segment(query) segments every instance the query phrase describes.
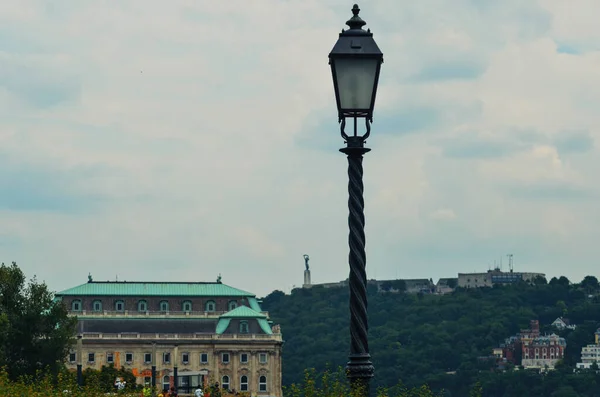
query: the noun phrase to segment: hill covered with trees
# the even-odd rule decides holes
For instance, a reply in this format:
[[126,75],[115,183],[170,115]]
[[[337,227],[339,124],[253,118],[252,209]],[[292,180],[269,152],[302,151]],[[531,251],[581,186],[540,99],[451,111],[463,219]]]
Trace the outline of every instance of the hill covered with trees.
[[[513,395],[544,396],[600,396],[600,376],[592,371],[574,371],[575,363],[580,360],[581,347],[594,342],[594,332],[600,325],[600,291],[597,278],[588,276],[580,284],[572,284],[564,277],[554,278],[548,283],[543,279],[537,280],[535,285],[521,284],[467,290],[458,288],[453,294],[437,295],[378,292],[376,287],[369,287],[370,348],[376,370],[375,385],[391,387],[400,383],[412,387],[426,383],[436,390],[444,389],[452,396],[466,396],[478,385],[482,386],[484,396],[509,396]],[[347,360],[349,341],[348,289],[314,287],[310,289],[295,289],[289,296],[277,290],[264,298],[263,306],[281,327],[284,338],[283,379],[285,385],[301,382],[305,368],[314,368],[320,373],[328,367],[344,366]],[[492,349],[527,326],[532,319],[539,320],[543,332],[558,332],[550,329],[550,324],[559,316],[568,317],[578,328],[559,332],[567,340],[565,358],[551,374],[543,375],[527,370],[501,372],[494,370],[495,364],[482,358],[491,356]]]

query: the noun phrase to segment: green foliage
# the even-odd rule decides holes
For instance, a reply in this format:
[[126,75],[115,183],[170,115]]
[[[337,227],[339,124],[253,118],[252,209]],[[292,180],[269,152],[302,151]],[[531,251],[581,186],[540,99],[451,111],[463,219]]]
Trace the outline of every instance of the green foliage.
[[[587,373],[573,373],[575,363],[580,361],[581,347],[594,341],[594,332],[600,324],[600,299],[597,295],[587,296],[595,284],[591,278],[580,284],[573,284],[564,276],[546,283],[540,280],[532,286],[526,283],[477,289],[457,289],[452,295],[422,295],[379,293],[374,289],[369,289],[370,348],[376,370],[373,387],[392,387],[400,380],[410,389],[427,383],[433,390],[447,390],[448,396],[467,396],[478,391],[483,396],[549,396],[563,385],[570,385],[580,394],[580,389],[571,383],[580,381],[592,384]],[[324,374],[328,363],[331,367],[345,366],[349,345],[349,293],[347,288],[326,288],[315,286],[310,289],[295,289],[290,296],[277,291],[264,298],[263,306],[280,325],[286,341],[283,368],[283,385],[300,384],[304,368],[314,368],[317,375]],[[538,319],[546,332],[558,332],[548,327],[556,318],[563,315],[567,316],[578,328],[559,332],[568,342],[562,370],[552,371],[552,375],[542,375],[518,370],[501,373],[496,372],[493,360],[479,358],[491,356],[492,349],[523,328],[528,328],[530,319]],[[541,394],[530,394],[524,385],[539,389]],[[582,395],[600,395],[600,386],[596,386],[595,393]],[[546,382],[556,388],[550,393]],[[492,392],[494,388],[505,391],[500,394]]]
[[[288,387],[284,387],[284,397],[337,397],[341,396],[348,397],[364,397],[367,391],[363,385],[358,385],[352,388],[346,377],[344,370],[340,368],[336,373],[326,369],[319,379],[319,377],[314,369],[304,371],[304,380],[299,384],[294,383]],[[441,393],[437,394],[433,393],[428,386],[425,385],[409,389],[400,384],[391,389],[381,388],[377,388],[376,397],[442,397]]]
[[[4,369],[0,367],[0,397],[63,397],[67,396],[72,397],[102,397],[106,396],[106,392],[104,388],[98,388],[90,385],[80,388],[76,385],[75,378],[61,370],[55,377],[51,372],[36,371],[34,375],[26,375],[21,377],[15,381],[10,380],[8,372]],[[132,392],[122,391],[115,394],[121,397],[139,397],[140,392]]]
[[114,392],[115,388],[114,384],[116,379],[119,378],[126,382],[125,390],[135,390],[137,386],[136,383],[136,378],[131,371],[126,370],[123,366],[121,369],[116,369],[112,363],[108,366],[102,366],[99,371],[91,368],[86,368],[83,372],[84,385],[92,387],[98,390],[102,390],[106,392]]
[[55,376],[62,366],[71,344],[76,324],[76,319],[67,317],[67,312],[62,304],[53,302],[53,297],[45,283],[38,283],[35,277],[27,283],[24,274],[13,261],[12,266],[0,265],[0,366],[7,368],[8,375],[12,380],[25,375],[32,376],[42,369],[47,369]]

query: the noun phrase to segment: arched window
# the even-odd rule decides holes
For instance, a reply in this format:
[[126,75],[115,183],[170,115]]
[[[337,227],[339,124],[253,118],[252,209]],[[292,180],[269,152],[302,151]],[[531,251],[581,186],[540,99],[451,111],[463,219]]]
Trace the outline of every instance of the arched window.
[[121,300],[117,300],[115,303],[115,310],[118,312],[123,312],[125,310],[125,306],[123,301]]
[[99,300],[94,300],[92,306],[94,312],[101,312],[102,310],[102,302]]
[[267,377],[264,375],[263,375],[259,377],[259,391],[262,392],[266,392],[267,390]]
[[240,331],[239,329],[240,334],[245,334],[249,333],[249,329],[248,322],[246,321],[241,321],[240,324]]
[[212,301],[207,301],[205,307],[205,311],[208,312],[213,312],[216,310],[216,306],[215,302],[211,300]]
[[146,301],[145,300],[141,300],[139,301],[138,302],[138,311],[141,312],[146,312],[148,310],[148,306]]
[[230,385],[230,381],[229,376],[225,375],[222,377],[222,381],[221,384],[223,389],[228,390],[229,390]]
[[163,378],[163,390],[169,390],[170,386],[170,377],[167,375],[166,374]]
[[230,311],[236,309],[238,305],[237,306],[237,301],[231,300],[233,301],[229,301],[228,306],[228,310]]
[[82,309],[82,304],[81,300],[77,299],[78,300],[73,300],[71,306],[71,310],[74,311],[81,311]]
[[168,312],[169,310],[169,303],[166,301],[161,301],[160,304],[160,311],[163,312]]
[[191,301],[184,301],[182,305],[182,310],[185,312],[191,312],[192,310],[192,305]]
[[240,379],[240,391],[248,391],[248,378],[246,375],[242,375]]

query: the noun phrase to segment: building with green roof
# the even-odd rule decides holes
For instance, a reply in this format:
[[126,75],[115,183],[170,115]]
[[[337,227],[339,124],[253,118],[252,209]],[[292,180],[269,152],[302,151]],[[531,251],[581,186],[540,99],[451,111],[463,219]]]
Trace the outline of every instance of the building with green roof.
[[162,389],[177,387],[180,394],[190,393],[196,386],[206,385],[210,378],[226,389],[249,392],[253,396],[281,396],[281,351],[283,342],[279,326],[273,325],[267,312],[262,311],[259,301],[254,294],[222,283],[220,278],[215,282],[159,282],[93,281],[90,275],[88,282],[56,293],[55,297],[65,305],[70,314],[78,318],[78,345],[70,354],[67,365],[74,370],[79,363],[84,368],[100,369],[104,365],[124,366],[136,375],[138,383],[153,384]]

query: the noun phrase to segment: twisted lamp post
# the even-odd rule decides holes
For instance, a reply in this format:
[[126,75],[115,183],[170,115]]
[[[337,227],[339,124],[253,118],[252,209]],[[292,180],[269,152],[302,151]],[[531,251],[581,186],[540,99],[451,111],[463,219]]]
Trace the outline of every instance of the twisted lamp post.
[[[352,9],[353,17],[346,22],[350,29],[341,32],[329,56],[338,111],[338,120],[341,126],[341,134],[346,144],[340,151],[348,156],[349,194],[349,250],[350,328],[351,342],[349,358],[346,369],[352,387],[355,391],[362,390],[365,396],[369,395],[369,381],[375,375],[368,346],[367,290],[366,270],[364,201],[363,194],[363,169],[362,165],[363,155],[371,150],[364,145],[369,136],[381,65],[383,61],[383,55],[374,40],[371,31],[361,28],[367,23],[359,17],[360,8],[355,4]],[[348,135],[345,130],[347,118],[353,118],[353,135]],[[358,118],[365,119],[365,131],[363,135],[358,134]]]

